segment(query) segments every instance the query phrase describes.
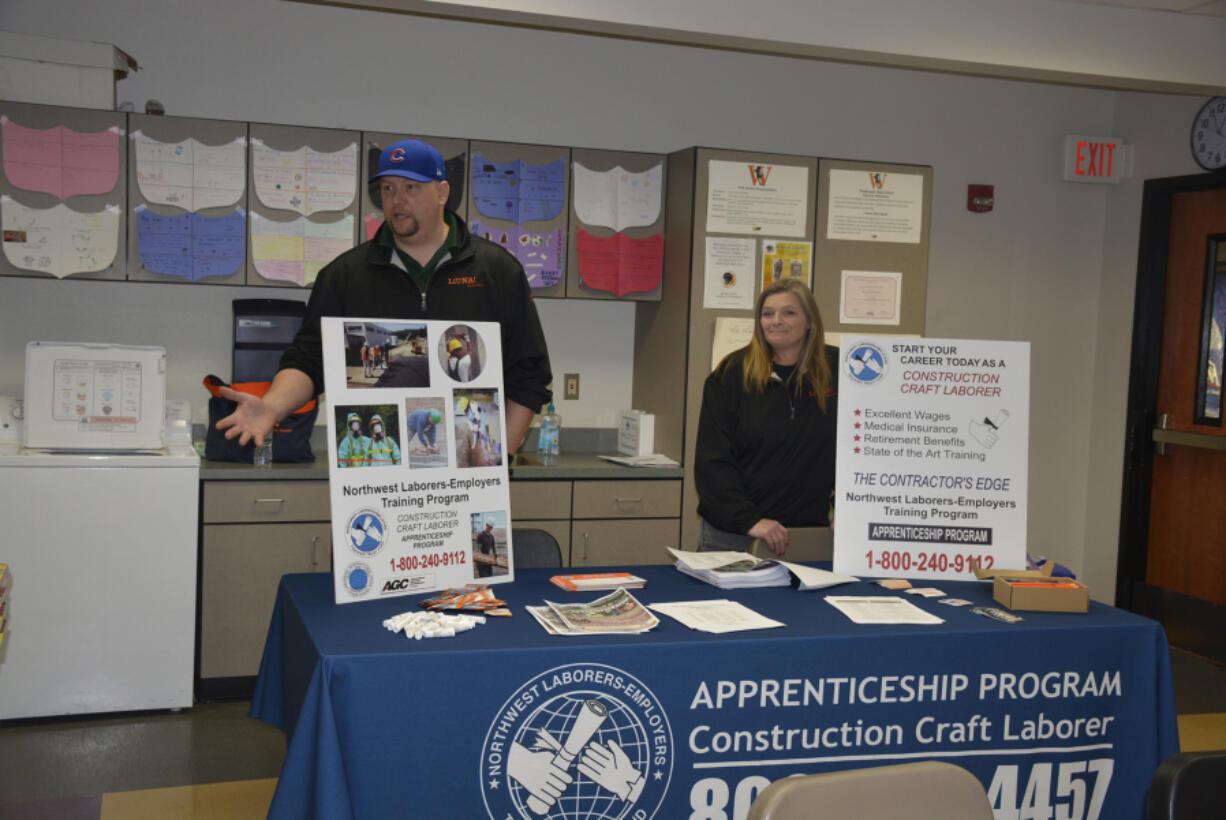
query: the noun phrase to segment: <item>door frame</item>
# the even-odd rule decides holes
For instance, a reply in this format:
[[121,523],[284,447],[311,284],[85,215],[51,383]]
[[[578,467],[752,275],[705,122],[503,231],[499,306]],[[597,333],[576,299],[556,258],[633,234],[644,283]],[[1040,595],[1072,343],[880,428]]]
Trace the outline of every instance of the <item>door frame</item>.
[[1142,205],[1129,380],[1117,576],[1116,600],[1119,607],[1150,617],[1164,624],[1170,643],[1226,662],[1226,607],[1149,585],[1145,581],[1154,452],[1152,433],[1156,420],[1172,202],[1176,194],[1226,188],[1226,172],[1145,180]]

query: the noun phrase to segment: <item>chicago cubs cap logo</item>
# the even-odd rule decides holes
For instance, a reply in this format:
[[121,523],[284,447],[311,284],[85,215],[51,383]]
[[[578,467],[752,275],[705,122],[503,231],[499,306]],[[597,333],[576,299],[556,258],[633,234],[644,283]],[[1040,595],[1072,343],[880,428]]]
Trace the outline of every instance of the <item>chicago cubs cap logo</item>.
[[399,163],[404,161],[405,153],[403,148],[397,147],[390,152],[389,157],[389,162]]
[[656,816],[669,786],[675,753],[670,725],[660,700],[636,678],[615,667],[590,662],[559,666],[534,677],[513,693],[495,714],[481,751],[480,787],[489,816],[495,820],[513,817],[547,817],[559,820],[648,820]]

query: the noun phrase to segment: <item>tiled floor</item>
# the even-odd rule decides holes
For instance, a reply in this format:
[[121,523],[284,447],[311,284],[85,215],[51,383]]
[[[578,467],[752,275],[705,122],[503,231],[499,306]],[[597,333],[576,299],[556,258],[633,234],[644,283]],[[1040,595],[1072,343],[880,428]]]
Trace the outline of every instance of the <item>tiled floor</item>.
[[[247,717],[247,701],[198,705],[188,712],[70,720],[14,722],[0,728],[0,820],[255,820],[265,817],[285,751],[282,733]],[[1182,750],[1226,749],[1226,667],[1174,648],[1171,654]]]

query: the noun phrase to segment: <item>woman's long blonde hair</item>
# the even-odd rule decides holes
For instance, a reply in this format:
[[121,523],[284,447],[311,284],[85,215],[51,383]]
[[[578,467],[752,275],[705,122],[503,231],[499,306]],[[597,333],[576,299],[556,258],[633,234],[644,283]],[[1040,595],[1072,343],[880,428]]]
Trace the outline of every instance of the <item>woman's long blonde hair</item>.
[[772,348],[764,337],[761,324],[762,311],[767,298],[782,293],[789,293],[795,295],[807,319],[808,329],[803,349],[789,381],[793,390],[803,389],[806,382],[812,387],[822,411],[825,413],[832,376],[826,356],[824,336],[824,325],[814,296],[810,288],[799,279],[785,278],[764,288],[756,301],[753,338],[744,350],[743,378],[746,391],[764,392],[772,374]]

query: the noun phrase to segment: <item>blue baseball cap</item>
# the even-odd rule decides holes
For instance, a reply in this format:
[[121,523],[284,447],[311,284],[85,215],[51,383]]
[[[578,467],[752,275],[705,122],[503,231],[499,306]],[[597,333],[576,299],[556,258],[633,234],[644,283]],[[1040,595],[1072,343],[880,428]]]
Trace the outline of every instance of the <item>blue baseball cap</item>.
[[445,161],[440,152],[431,145],[416,139],[407,139],[393,143],[383,150],[379,159],[377,172],[370,177],[368,183],[384,176],[398,176],[422,182],[445,181]]

